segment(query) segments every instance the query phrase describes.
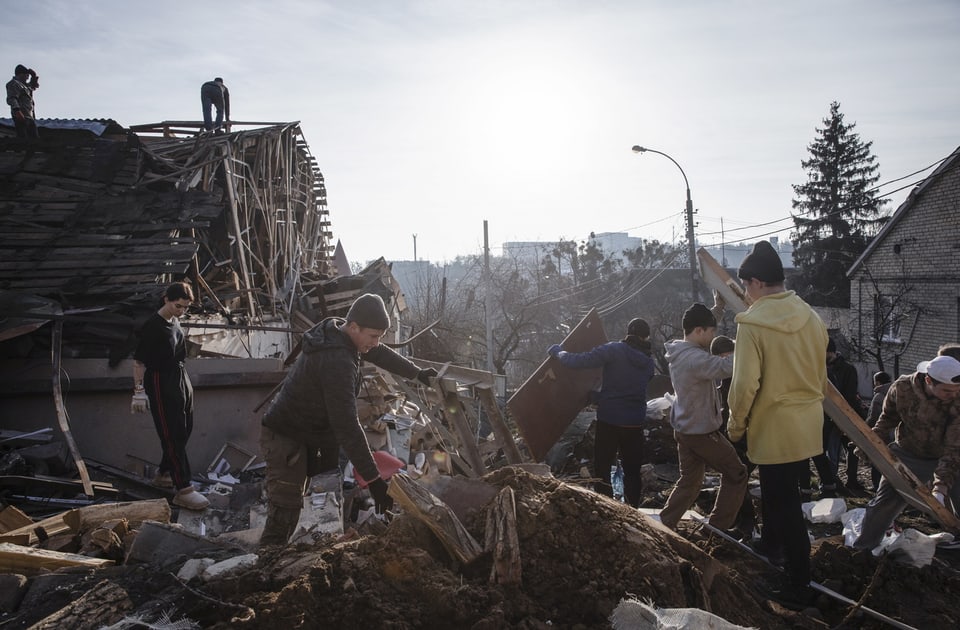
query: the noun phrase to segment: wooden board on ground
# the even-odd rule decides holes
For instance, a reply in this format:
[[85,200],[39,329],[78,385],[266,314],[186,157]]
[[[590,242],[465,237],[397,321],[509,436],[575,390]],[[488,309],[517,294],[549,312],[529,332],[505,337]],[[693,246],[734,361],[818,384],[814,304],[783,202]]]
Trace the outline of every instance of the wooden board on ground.
[[[960,530],[960,520],[949,510],[934,499],[929,489],[905,466],[893,454],[886,445],[866,424],[857,412],[853,410],[833,384],[829,382],[823,405],[825,411],[842,431],[864,452],[872,463],[909,503],[934,517],[940,524],[949,529]],[[742,288],[715,260],[704,248],[698,251],[701,273],[705,282],[712,288],[718,290],[726,302],[728,308],[738,313],[748,308],[748,301]]]
[[[587,405],[590,392],[598,386],[602,373],[601,368],[577,370],[563,367],[555,358],[548,356],[531,377],[527,379],[508,401],[507,406],[535,461],[542,461],[550,449],[557,441],[582,408]],[[599,315],[593,308],[567,336],[561,345],[566,352],[584,352],[607,341]]]

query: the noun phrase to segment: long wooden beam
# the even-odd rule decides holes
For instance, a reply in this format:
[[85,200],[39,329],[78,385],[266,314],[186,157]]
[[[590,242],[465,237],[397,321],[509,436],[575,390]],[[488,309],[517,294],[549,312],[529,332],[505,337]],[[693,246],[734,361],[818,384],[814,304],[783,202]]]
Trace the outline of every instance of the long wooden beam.
[[[897,459],[880,437],[876,435],[846,401],[833,384],[828,382],[823,405],[825,411],[842,431],[862,450],[883,475],[909,503],[929,514],[947,529],[960,530],[960,520],[948,509],[934,499],[929,488],[911,471]],[[705,249],[701,248],[698,252],[701,274],[706,283],[721,294],[729,308],[738,313],[748,309],[749,301],[744,290]]]

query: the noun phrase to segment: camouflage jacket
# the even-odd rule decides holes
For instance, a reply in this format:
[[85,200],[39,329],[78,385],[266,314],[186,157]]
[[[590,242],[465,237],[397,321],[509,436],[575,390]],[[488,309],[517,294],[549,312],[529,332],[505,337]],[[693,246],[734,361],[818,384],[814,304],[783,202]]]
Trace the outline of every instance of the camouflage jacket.
[[939,460],[933,478],[952,488],[960,473],[960,400],[942,401],[925,393],[924,376],[921,372],[902,376],[895,381],[885,396],[881,413],[873,431],[888,444],[894,431],[894,440],[901,448],[918,457]]

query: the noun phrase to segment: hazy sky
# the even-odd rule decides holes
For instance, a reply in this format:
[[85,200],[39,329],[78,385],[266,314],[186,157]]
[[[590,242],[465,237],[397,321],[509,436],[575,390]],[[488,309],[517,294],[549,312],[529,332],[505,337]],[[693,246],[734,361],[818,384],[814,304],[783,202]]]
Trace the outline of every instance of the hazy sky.
[[[39,117],[112,118],[124,125],[200,118],[199,86],[221,75],[230,89],[234,121],[299,121],[326,180],[332,228],[351,261],[413,259],[415,233],[418,258],[439,261],[481,252],[485,219],[495,255],[505,240],[582,240],[593,232],[619,232],[666,241],[683,236],[684,183],[679,170],[664,157],[630,152],[635,143],[669,153],[685,170],[697,209],[699,243],[719,242],[722,217],[727,241],[750,240],[790,226],[789,218],[793,185],[807,181],[800,163],[834,99],[864,141],[872,141],[883,183],[910,174],[944,158],[960,145],[960,87],[954,68],[960,56],[960,1],[956,0],[700,0],[484,1],[474,0],[253,2],[100,0],[96,2],[31,0],[6,11],[0,30],[3,64],[31,66],[42,77],[36,106]],[[892,194],[891,212],[908,191]],[[884,192],[917,180],[917,176],[883,188]]]

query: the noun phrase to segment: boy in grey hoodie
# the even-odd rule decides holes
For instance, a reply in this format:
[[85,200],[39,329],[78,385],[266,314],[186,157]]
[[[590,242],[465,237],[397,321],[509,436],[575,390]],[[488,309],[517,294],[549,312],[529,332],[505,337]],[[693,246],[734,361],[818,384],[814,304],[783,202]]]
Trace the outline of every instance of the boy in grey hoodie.
[[[721,473],[721,484],[709,522],[714,527],[725,530],[733,525],[744,496],[748,481],[747,472],[733,446],[722,431],[723,423],[715,381],[732,376],[733,356],[715,356],[710,354],[709,347],[716,333],[717,319],[703,303],[695,303],[683,314],[684,339],[665,342],[666,355],[677,400],[671,410],[671,423],[678,449],[680,477],[660,515],[661,523],[674,530],[684,513],[694,502],[699,494],[707,465]],[[713,310],[722,312],[722,302],[718,301]]]

